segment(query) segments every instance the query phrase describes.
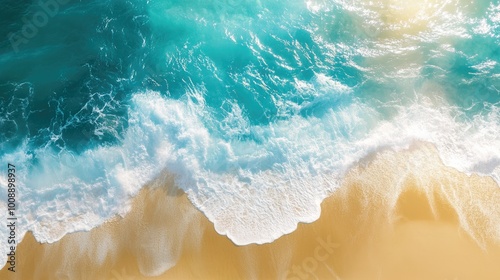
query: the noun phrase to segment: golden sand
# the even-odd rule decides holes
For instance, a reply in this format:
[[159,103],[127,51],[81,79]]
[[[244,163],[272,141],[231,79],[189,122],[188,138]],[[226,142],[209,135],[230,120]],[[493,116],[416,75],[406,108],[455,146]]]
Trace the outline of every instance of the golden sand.
[[123,218],[117,218],[91,231],[70,234],[53,244],[40,244],[28,233],[18,248],[18,265],[16,273],[7,272],[6,267],[0,272],[0,279],[270,279],[500,279],[500,246],[499,241],[500,209],[500,188],[491,178],[465,175],[442,165],[432,146],[424,145],[416,149],[399,152],[388,151],[354,168],[347,176],[343,185],[323,202],[321,218],[312,224],[299,224],[297,230],[269,244],[259,245],[235,246],[227,237],[219,235],[204,215],[192,206],[185,194],[172,188],[173,184],[167,177],[158,179],[162,186],[153,185],[143,189],[134,200],[132,211]]

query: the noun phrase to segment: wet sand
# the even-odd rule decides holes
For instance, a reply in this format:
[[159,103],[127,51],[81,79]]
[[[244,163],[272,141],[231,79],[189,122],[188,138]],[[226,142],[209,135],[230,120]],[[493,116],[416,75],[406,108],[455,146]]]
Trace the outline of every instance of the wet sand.
[[185,194],[174,188],[172,179],[166,175],[141,191],[133,200],[132,210],[123,218],[117,218],[91,231],[70,234],[54,244],[40,244],[28,233],[17,249],[18,264],[16,273],[8,272],[5,266],[0,273],[0,279],[271,279],[500,279],[500,188],[491,178],[465,175],[442,165],[433,147],[428,144],[397,153],[386,151],[354,167],[346,177],[343,185],[322,203],[322,214],[320,219],[310,224],[299,224],[297,230],[271,243],[262,245],[235,246],[227,237],[219,235],[204,215],[191,205]]

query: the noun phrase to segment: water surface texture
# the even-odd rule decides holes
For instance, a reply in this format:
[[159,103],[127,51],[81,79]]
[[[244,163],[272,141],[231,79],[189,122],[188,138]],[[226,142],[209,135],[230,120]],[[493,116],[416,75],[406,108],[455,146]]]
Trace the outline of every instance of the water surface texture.
[[[20,1],[5,0],[0,15],[0,163],[18,166],[19,236],[31,229],[38,241],[53,242],[70,232],[91,229],[113,216],[126,213],[129,199],[143,186],[163,172],[174,175],[176,183],[215,225],[216,230],[237,244],[266,243],[294,230],[299,222],[312,222],[320,216],[320,202],[337,188],[347,170],[375,152],[387,149],[404,149],[417,142],[428,142],[435,145],[444,163],[463,172],[492,176],[498,182],[500,177],[500,4],[496,1],[434,0],[409,2],[401,0],[358,1],[248,0],[188,0]],[[0,216],[6,218],[6,175],[1,173]],[[1,227],[0,239],[7,240],[7,228]],[[5,256],[7,248],[0,248],[0,255]]]

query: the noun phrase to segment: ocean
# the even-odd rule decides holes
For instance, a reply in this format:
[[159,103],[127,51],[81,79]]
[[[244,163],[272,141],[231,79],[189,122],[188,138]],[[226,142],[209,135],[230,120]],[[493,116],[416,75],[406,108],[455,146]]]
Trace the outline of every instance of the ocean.
[[[16,165],[18,208],[18,242],[28,230],[41,242],[54,242],[71,232],[91,230],[117,215],[124,215],[131,209],[130,201],[145,185],[166,173],[175,177],[175,185],[186,193],[189,199],[214,225],[217,232],[228,237],[237,245],[269,243],[295,230],[300,222],[309,223],[319,219],[321,202],[337,190],[347,172],[373,155],[386,150],[400,151],[422,142],[433,144],[445,165],[464,173],[491,177],[500,183],[500,5],[498,1],[432,0],[417,2],[390,0],[369,1],[319,0],[188,0],[112,0],[90,1],[63,0],[19,1],[3,0],[0,18],[0,163]],[[7,219],[7,171],[0,172],[0,219]],[[7,240],[8,229],[0,226],[0,240]],[[0,246],[0,260],[6,260],[7,246]]]

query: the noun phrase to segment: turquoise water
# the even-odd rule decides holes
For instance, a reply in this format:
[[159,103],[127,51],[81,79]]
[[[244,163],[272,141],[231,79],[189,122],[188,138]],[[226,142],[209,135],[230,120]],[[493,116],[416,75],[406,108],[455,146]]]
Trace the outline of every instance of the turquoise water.
[[[144,185],[163,171],[176,176],[176,182],[215,225],[217,230],[239,244],[268,242],[293,230],[298,222],[310,222],[318,218],[320,201],[337,187],[344,173],[361,159],[382,148],[402,149],[417,141],[426,141],[435,144],[444,162],[464,172],[490,175],[498,180],[500,160],[499,116],[500,86],[500,7],[497,1],[432,1],[413,6],[403,1],[359,1],[353,4],[341,0],[321,1],[256,1],[234,0],[192,1],[18,1],[7,0],[0,12],[0,118],[0,160],[20,165],[19,194],[23,202],[20,210],[24,215],[22,230],[33,230],[39,240],[54,241],[67,232],[90,229],[117,213],[125,213],[124,202]],[[57,230],[41,226],[51,223]],[[46,213],[61,213],[55,217]]]

